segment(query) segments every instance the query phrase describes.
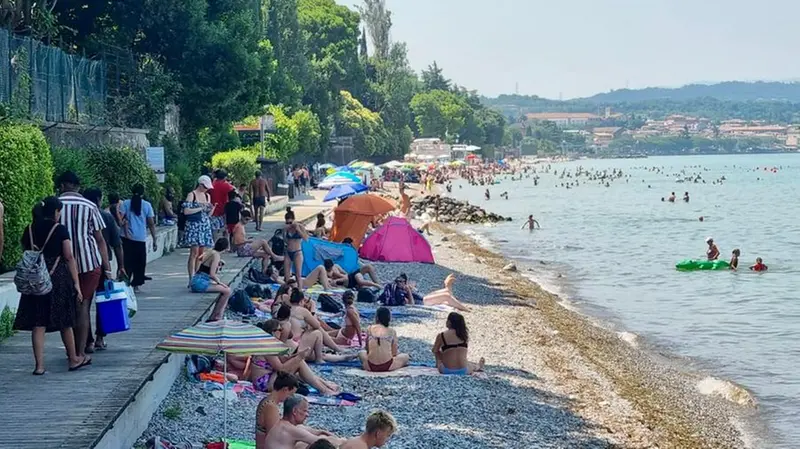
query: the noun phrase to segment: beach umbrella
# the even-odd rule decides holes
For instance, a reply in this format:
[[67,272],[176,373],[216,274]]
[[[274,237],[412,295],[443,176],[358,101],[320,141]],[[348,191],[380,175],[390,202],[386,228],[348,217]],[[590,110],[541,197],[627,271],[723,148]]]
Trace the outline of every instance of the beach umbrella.
[[[289,348],[282,342],[255,326],[232,320],[222,320],[211,322],[201,323],[171,335],[155,346],[155,348],[173,353],[214,355],[223,354],[224,378],[227,383],[227,354],[242,355],[279,355],[288,352]],[[224,403],[223,412],[224,420],[223,439],[227,437],[227,387],[223,385],[223,399]]]
[[329,163],[325,163],[318,166],[319,169],[327,169],[334,168],[337,167],[333,164]]
[[465,165],[465,162],[461,160],[451,161],[450,164],[452,166],[460,166]]
[[336,172],[341,173],[346,173],[350,172],[350,173],[355,171],[353,167],[349,166],[341,166],[336,168]]
[[363,184],[357,183],[351,183],[349,184],[345,184],[334,186],[324,198],[325,202],[339,199],[348,197],[368,190],[369,188]]
[[365,194],[351,197],[334,210],[338,212],[349,212],[353,214],[361,215],[376,216],[385,214],[395,210],[396,206],[393,202],[377,195]]
[[327,181],[335,179],[349,179],[353,182],[360,182],[361,179],[356,175],[354,173],[346,172],[339,171],[332,174],[323,179],[323,181]]
[[391,168],[398,168],[403,166],[403,163],[399,161],[395,160],[393,160],[383,164],[384,167]]

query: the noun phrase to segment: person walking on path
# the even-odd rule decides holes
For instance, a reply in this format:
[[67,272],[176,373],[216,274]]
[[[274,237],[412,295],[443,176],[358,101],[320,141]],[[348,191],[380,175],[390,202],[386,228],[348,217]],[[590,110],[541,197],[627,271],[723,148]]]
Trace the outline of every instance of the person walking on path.
[[65,226],[69,234],[72,245],[72,253],[76,260],[79,280],[83,301],[79,302],[76,315],[75,336],[76,349],[78,358],[83,359],[88,348],[89,353],[93,352],[93,347],[87,347],[88,337],[90,330],[90,308],[94,294],[98,287],[101,276],[104,270],[107,276],[111,277],[107,246],[102,231],[106,226],[97,206],[79,194],[80,180],[75,173],[68,171],[60,176],[58,182],[61,193],[60,199],[63,204],[63,211],[60,216],[60,223]]
[[265,208],[270,202],[270,195],[268,183],[263,177],[261,171],[255,171],[255,179],[252,180],[250,184],[250,190],[256,223],[256,231],[261,231],[263,222]]
[[190,282],[196,271],[198,258],[203,253],[203,249],[213,247],[214,244],[210,219],[210,214],[212,210],[211,198],[208,191],[212,189],[212,181],[208,176],[204,175],[198,178],[196,189],[188,194],[182,207],[185,218],[185,228],[181,246],[190,247],[188,262],[188,273]]
[[[116,257],[117,267],[117,277],[121,278],[127,275],[124,266],[124,257],[120,231],[115,219],[109,210],[99,209],[106,227],[103,231],[103,235],[107,245],[107,251],[109,255],[109,261],[113,261]],[[87,347],[97,350],[103,350],[107,348],[104,339],[106,335],[103,331],[101,317],[100,313],[96,309],[95,318],[95,326],[96,338],[93,338],[92,333],[91,324],[87,339]],[[100,209],[102,202],[102,191],[98,188],[89,188],[84,191],[84,197],[96,204]],[[98,288],[101,289],[108,277],[104,273],[101,277]]]
[[21,295],[13,327],[16,331],[32,331],[31,337],[35,362],[35,368],[32,375],[45,375],[44,355],[45,333],[59,331],[68,356],[68,367],[71,372],[91,363],[91,357],[83,355],[78,357],[76,346],[76,340],[73,333],[76,311],[80,303],[84,302],[79,281],[78,269],[72,250],[72,243],[66,227],[58,222],[63,209],[63,203],[52,195],[35,206],[33,223],[25,229],[21,242],[23,249],[33,251],[41,251],[52,282],[52,291],[43,295]]
[[132,187],[132,198],[123,202],[120,208],[120,212],[124,218],[124,222],[122,242],[125,258],[124,264],[130,275],[130,284],[136,292],[144,284],[147,260],[147,230],[149,229],[152,240],[152,248],[153,252],[157,251],[157,241],[155,227],[155,214],[151,203],[143,199],[144,191],[144,185],[137,184]]
[[227,174],[224,170],[220,169],[215,172],[215,179],[212,184],[212,189],[210,193],[212,203],[214,207],[211,216],[211,225],[215,238],[225,234],[225,206],[229,200],[229,193],[236,190],[234,186],[227,180]]

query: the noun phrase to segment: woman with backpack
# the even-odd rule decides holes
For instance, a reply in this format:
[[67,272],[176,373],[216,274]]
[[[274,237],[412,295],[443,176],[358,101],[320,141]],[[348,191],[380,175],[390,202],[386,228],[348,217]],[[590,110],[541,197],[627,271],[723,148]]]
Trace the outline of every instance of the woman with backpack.
[[[76,262],[73,256],[72,245],[67,228],[59,223],[63,205],[57,197],[51,196],[36,205],[33,211],[33,223],[24,230],[21,243],[25,251],[22,262],[18,265],[15,282],[22,293],[14,324],[14,330],[32,331],[32,342],[35,364],[33,375],[45,375],[44,357],[45,333],[59,331],[68,356],[68,370],[74,371],[90,364],[92,360],[90,356],[78,357],[73,330],[75,323],[78,304],[84,301],[81,293]],[[43,260],[46,272],[35,270],[36,261]],[[46,284],[51,283],[51,289],[41,287]]]

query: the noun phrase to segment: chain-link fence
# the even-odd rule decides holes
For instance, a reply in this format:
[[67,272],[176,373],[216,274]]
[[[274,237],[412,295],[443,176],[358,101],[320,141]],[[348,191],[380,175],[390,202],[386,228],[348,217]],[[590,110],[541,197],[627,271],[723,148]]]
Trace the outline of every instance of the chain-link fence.
[[99,60],[91,60],[75,55],[71,55],[56,47],[49,46],[31,38],[15,35],[7,30],[0,28],[0,103],[7,105],[10,115],[50,122],[61,122],[100,125],[106,124],[106,107],[108,72],[106,62]]

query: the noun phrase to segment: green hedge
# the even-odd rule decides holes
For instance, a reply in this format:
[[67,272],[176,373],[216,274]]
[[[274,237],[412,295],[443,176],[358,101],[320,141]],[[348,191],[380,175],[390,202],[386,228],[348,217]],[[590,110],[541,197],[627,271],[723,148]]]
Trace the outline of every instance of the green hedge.
[[88,186],[93,186],[98,185],[94,171],[89,167],[88,158],[88,152],[81,149],[59,147],[55,147],[51,149],[54,166],[54,182],[63,173],[67,171],[71,171],[78,175],[83,185]]
[[0,270],[4,271],[13,268],[21,256],[20,240],[25,227],[30,223],[33,205],[44,197],[53,194],[53,164],[48,145],[40,129],[30,125],[0,125],[0,197],[5,207],[5,248],[0,265]]
[[228,173],[228,177],[235,186],[243,183],[248,184],[254,177],[255,172],[260,169],[260,165],[256,161],[259,153],[256,147],[249,147],[214,154],[211,161],[211,167],[214,169],[223,169]]
[[15,318],[15,314],[6,305],[0,313],[0,342],[14,335],[13,325]]

